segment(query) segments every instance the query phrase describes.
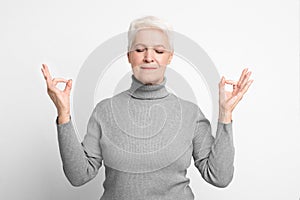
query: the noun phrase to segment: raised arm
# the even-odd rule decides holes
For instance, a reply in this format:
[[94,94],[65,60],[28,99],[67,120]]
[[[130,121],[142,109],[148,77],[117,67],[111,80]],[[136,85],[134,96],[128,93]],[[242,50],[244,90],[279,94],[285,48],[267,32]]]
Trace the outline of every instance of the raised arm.
[[[72,86],[72,81],[61,78],[52,78],[47,65],[43,64],[43,68],[41,69],[47,84],[47,90],[48,94],[55,105],[56,106],[58,115],[56,119],[56,124],[57,128],[59,149],[63,165],[63,169],[66,176],[73,186],[78,186],[82,185],[95,177],[102,164],[102,159],[100,145],[99,143],[101,135],[101,128],[97,116],[97,108],[94,109],[88,123],[87,133],[82,143],[79,142],[70,116],[70,93]],[[66,88],[62,91],[55,86],[60,82],[66,83]]]
[[234,155],[234,150],[232,132],[232,123],[225,124],[218,121],[216,137],[213,137],[211,131],[211,126],[209,120],[207,120],[199,109],[199,113],[196,121],[195,122],[196,124],[194,133],[193,144],[193,152],[194,164],[199,171],[202,177],[209,183],[215,186],[220,187],[226,187],[231,181],[233,177],[234,165],[233,167]]
[[[194,148],[193,152],[194,164],[198,169],[204,179],[209,183],[218,187],[225,187],[232,181],[234,169],[233,163],[234,161],[234,151],[232,127],[232,112],[233,110],[251,85],[254,80],[249,80],[251,73],[246,71],[249,69],[244,69],[238,82],[226,80],[223,76],[219,84],[219,117],[216,135],[215,139],[211,133],[211,127],[210,123],[199,109],[199,113],[196,122],[193,143]],[[229,84],[233,85],[233,91],[225,91],[225,84]]]

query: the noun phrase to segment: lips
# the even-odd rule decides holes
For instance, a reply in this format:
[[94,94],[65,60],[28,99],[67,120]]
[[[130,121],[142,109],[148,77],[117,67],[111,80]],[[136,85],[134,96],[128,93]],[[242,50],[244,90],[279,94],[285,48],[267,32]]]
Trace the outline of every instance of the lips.
[[152,70],[157,68],[152,67],[152,68],[150,68],[142,67],[142,69],[149,70],[151,70],[152,69]]
[[141,66],[141,69],[149,70],[153,69],[151,70],[156,69],[158,68],[155,66]]

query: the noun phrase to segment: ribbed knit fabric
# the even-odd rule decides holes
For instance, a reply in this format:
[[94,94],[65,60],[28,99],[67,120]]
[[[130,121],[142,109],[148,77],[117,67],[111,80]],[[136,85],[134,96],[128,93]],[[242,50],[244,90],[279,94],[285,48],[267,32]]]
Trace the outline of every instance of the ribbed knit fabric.
[[95,106],[88,123],[86,135],[81,143],[77,140],[72,121],[59,125],[56,120],[58,135],[59,146],[65,174],[72,185],[79,186],[87,182],[96,176],[99,168],[103,165],[105,166],[105,180],[103,184],[104,190],[101,200],[147,200],[170,199],[191,200],[195,197],[189,186],[189,180],[186,176],[187,169],[190,165],[192,156],[194,159],[194,163],[204,180],[218,187],[225,187],[232,181],[233,169],[234,151],[232,133],[232,123],[218,123],[216,138],[212,137],[210,124],[197,105],[182,99],[169,92],[165,87],[166,76],[161,84],[153,85],[145,85],[139,81],[132,74],[132,83],[129,89],[114,96],[101,101]]

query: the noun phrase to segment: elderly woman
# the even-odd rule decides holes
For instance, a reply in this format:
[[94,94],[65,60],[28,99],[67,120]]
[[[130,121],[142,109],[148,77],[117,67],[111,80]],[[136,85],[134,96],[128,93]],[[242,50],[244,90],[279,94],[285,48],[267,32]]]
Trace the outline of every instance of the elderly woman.
[[[171,38],[171,28],[158,18],[150,16],[132,21],[128,35],[128,60],[132,67],[132,82],[129,89],[111,97],[101,101],[95,106],[88,123],[86,135],[81,143],[77,139],[70,115],[70,93],[72,86],[72,81],[61,78],[52,78],[46,65],[43,65],[42,71],[47,83],[48,94],[56,106],[58,114],[56,121],[59,145],[65,175],[73,186],[79,186],[84,184],[95,177],[103,162],[105,170],[104,192],[100,200],[122,199],[126,200],[171,199],[189,200],[194,199],[194,195],[189,185],[189,180],[185,175],[193,157],[195,165],[204,179],[209,183],[218,187],[225,187],[232,181],[233,173],[234,149],[232,131],[232,111],[248,89],[252,82],[249,78],[251,73],[244,69],[238,82],[226,80],[223,76],[219,84],[219,114],[216,137],[212,137],[210,124],[198,106],[171,93],[165,87],[166,82],[165,71],[173,56],[173,46]],[[62,91],[55,86],[60,82],[66,83],[66,88]],[[233,85],[233,92],[225,91],[225,84]]]

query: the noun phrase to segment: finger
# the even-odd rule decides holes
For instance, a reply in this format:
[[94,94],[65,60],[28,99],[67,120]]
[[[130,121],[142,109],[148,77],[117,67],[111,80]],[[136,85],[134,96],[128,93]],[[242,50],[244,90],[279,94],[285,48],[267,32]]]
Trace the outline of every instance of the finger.
[[45,72],[43,68],[41,68],[42,73],[45,79],[46,79],[46,75]]
[[46,76],[51,78],[52,80],[48,66],[46,64],[42,64],[43,68],[44,71]]
[[54,78],[52,79],[52,83],[55,87],[59,82],[67,83],[69,81],[63,78]]
[[239,80],[237,84],[237,85],[239,88],[242,81],[244,78],[244,77],[248,70],[248,68],[245,68],[242,72],[242,73]]
[[239,87],[237,85],[233,85],[233,88],[232,95],[237,95],[238,91],[239,91]]
[[244,78],[240,84],[240,88],[239,86],[240,89],[244,88],[248,81],[252,72],[247,72],[247,74],[245,74]]
[[244,76],[241,82],[240,81],[240,85],[241,87],[244,83],[245,85],[245,82],[247,82],[249,78],[252,73],[253,72],[249,71],[245,74],[244,75]]
[[243,97],[246,92],[250,86],[253,82],[255,80],[250,80],[250,82],[249,80],[245,86],[242,91],[238,92],[238,95],[237,93],[236,98],[233,103],[233,108],[237,107],[236,106]]
[[222,76],[220,81],[219,84],[219,88],[221,88],[225,87],[225,83],[226,81],[224,76]]
[[70,92],[72,88],[72,79],[68,80],[65,88],[64,91],[65,92],[68,94],[70,94]]
[[222,85],[225,84],[225,78],[226,77],[222,76],[220,82],[218,83]]
[[219,84],[219,89],[223,89],[225,86],[225,78],[226,77],[222,76],[220,81]]
[[237,85],[237,82],[232,80],[225,80],[225,83],[228,84],[233,85]]
[[52,77],[51,76],[47,65],[46,64],[42,64],[43,68],[42,69],[44,76],[45,79],[48,85],[51,85],[52,81]]
[[225,91],[225,80],[224,76],[222,76],[220,81],[219,84],[219,95],[223,95]]
[[232,94],[233,96],[237,94],[238,91],[237,82],[232,80],[226,80],[225,83],[233,86]]
[[43,74],[45,80],[49,79],[48,78],[48,75],[43,67],[42,69],[41,67],[41,70]]
[[250,86],[253,82],[255,80],[249,80],[242,89],[241,92],[243,96],[247,91]]
[[48,76],[44,69],[41,69],[45,80],[46,80],[46,83],[48,88],[52,86],[52,81]]

